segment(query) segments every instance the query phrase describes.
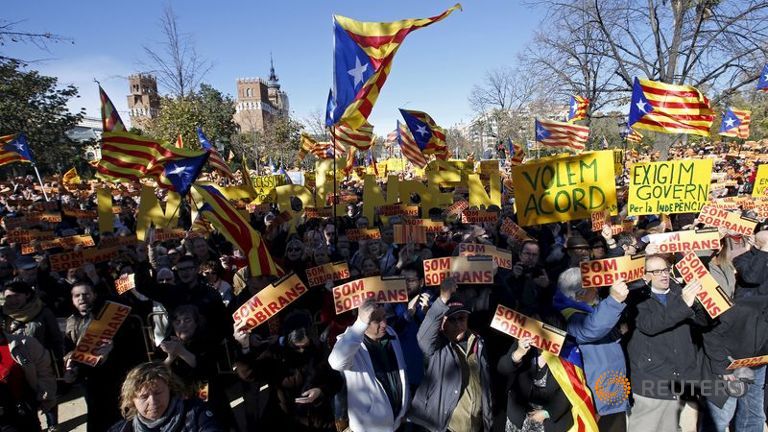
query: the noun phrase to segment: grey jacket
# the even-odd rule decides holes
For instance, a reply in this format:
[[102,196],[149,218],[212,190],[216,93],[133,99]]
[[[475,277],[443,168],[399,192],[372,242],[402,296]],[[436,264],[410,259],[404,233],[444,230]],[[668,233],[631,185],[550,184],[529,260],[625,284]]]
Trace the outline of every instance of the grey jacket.
[[[440,331],[442,320],[448,308],[441,299],[437,299],[430,308],[419,329],[417,336],[419,345],[429,363],[421,384],[416,391],[407,417],[409,421],[433,431],[446,431],[452,414],[459,402],[462,384],[461,367],[457,354]],[[491,430],[492,423],[491,388],[490,374],[483,339],[477,336],[477,353],[482,391],[483,430],[487,432]]]

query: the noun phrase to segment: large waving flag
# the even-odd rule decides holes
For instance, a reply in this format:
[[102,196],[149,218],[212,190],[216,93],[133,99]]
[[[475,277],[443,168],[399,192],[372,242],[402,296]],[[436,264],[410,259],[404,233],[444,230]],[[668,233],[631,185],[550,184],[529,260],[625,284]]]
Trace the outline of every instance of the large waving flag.
[[373,134],[373,126],[366,121],[361,127],[355,130],[345,125],[335,125],[330,128],[332,137],[337,144],[346,145],[350,147],[354,147],[360,150],[366,150],[370,148],[375,138]]
[[101,103],[101,111],[103,132],[116,132],[127,131],[127,130],[114,105],[102,87],[99,84],[99,91]]
[[511,166],[522,165],[525,156],[523,148],[521,145],[513,143],[512,139],[509,137],[507,142],[508,146],[507,156],[509,157]]
[[536,141],[542,145],[551,147],[568,148],[575,151],[580,151],[585,149],[589,136],[589,127],[550,120],[541,120],[537,119],[535,122]]
[[745,139],[749,138],[749,127],[751,120],[751,111],[745,110],[736,110],[729,107],[723,115],[719,135],[723,136],[734,137]]
[[103,178],[111,180],[122,180],[137,181],[145,175],[149,166],[155,163],[162,158],[169,158],[174,156],[174,150],[152,139],[127,132],[104,132],[102,136],[102,143],[101,158],[96,166],[98,174]]
[[589,432],[598,431],[595,408],[590,390],[587,386],[579,351],[573,346],[569,347],[564,346],[559,357],[546,351],[542,353],[550,372],[562,389],[571,405],[571,413],[573,417],[573,426],[569,431],[578,432]]
[[420,168],[426,167],[427,161],[422,151],[408,130],[407,126],[397,121],[397,128],[398,134],[397,139],[401,149],[401,153],[412,163]]
[[196,132],[197,130],[198,139],[202,149],[209,153],[208,164],[214,169],[219,171],[223,175],[230,178],[235,178],[229,166],[222,158],[217,149],[213,146],[205,135],[200,127],[197,127]]
[[756,87],[757,91],[768,92],[768,64],[766,64],[763,69],[760,76],[759,77],[758,82]]
[[441,14],[430,18],[420,19],[410,19],[392,22],[362,22],[338,15],[334,16],[334,71],[333,87],[329,95],[326,117],[326,125],[345,124],[354,130],[361,128],[367,119],[390,72],[394,56],[405,38],[410,32],[442,20],[461,6],[457,4]]
[[629,126],[638,129],[643,129],[666,133],[679,133],[709,136],[709,130],[714,118],[714,113],[710,107],[709,100],[695,88],[691,86],[667,84],[649,80],[635,78],[629,114]]
[[300,144],[300,148],[297,157],[299,160],[303,160],[307,154],[311,152],[317,144],[315,140],[305,133],[301,133]]
[[30,148],[25,134],[22,132],[15,134],[0,136],[0,144],[2,145],[2,149],[0,149],[0,166],[16,162],[29,163],[34,163]]
[[447,148],[445,130],[437,125],[433,119],[427,113],[419,111],[399,109],[416,143],[423,154],[432,154],[445,152]]
[[569,106],[569,110],[566,121],[569,122],[586,119],[590,101],[589,99],[576,95],[572,95],[570,99]]
[[192,185],[199,175],[202,169],[209,157],[210,153],[206,151],[194,151],[183,149],[174,149],[174,155],[159,160],[147,168],[146,176],[155,179],[158,187],[179,193],[180,195],[185,196],[189,191]]
[[344,148],[340,143],[336,142],[333,143],[329,142],[319,142],[321,143],[316,143],[311,152],[313,155],[319,159],[332,159],[335,157],[337,158],[346,154],[346,150]]
[[248,258],[250,275],[254,276],[269,275],[281,276],[282,271],[274,262],[269,251],[258,232],[252,228],[243,215],[224,197],[220,191],[213,186],[208,185],[204,186],[194,185],[195,190],[203,197],[199,211],[203,217],[228,239],[232,243],[242,250]]
[[637,143],[641,143],[643,139],[643,135],[639,133],[639,132],[635,130],[630,128],[631,132],[627,136],[627,141],[630,142]]

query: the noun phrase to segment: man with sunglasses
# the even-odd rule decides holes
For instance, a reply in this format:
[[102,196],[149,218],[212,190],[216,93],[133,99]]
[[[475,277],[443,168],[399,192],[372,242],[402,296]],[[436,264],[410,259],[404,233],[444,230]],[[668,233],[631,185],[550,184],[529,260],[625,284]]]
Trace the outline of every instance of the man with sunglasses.
[[661,255],[651,255],[646,258],[644,280],[647,286],[628,309],[635,327],[632,331],[627,348],[631,374],[631,385],[634,396],[634,403],[629,416],[628,431],[677,431],[679,417],[678,410],[680,389],[690,387],[690,381],[700,378],[696,372],[700,353],[692,340],[691,331],[693,326],[708,324],[708,317],[705,310],[695,300],[701,289],[701,283],[696,281],[682,288],[671,276],[671,266]]

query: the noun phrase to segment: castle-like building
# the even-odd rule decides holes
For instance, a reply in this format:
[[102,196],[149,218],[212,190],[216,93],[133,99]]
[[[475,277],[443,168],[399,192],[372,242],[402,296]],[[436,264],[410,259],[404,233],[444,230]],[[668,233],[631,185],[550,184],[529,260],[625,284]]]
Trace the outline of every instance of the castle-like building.
[[131,125],[141,129],[145,129],[148,121],[154,118],[159,114],[160,106],[160,99],[157,88],[157,83],[156,79],[152,74],[141,74],[129,75],[129,85],[130,93],[127,97]]
[[270,59],[270,77],[265,81],[259,78],[241,78],[237,80],[236,112],[234,116],[235,123],[240,127],[240,131],[244,133],[251,132],[264,132],[265,126],[272,120],[279,117],[287,117],[289,112],[288,96],[281,88],[274,67],[274,63]]

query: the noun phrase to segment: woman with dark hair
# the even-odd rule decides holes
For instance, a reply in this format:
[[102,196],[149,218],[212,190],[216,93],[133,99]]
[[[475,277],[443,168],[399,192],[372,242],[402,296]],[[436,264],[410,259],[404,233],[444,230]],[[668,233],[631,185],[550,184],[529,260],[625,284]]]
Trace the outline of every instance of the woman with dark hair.
[[[295,313],[285,319],[281,338],[260,354],[249,351],[236,362],[235,371],[242,380],[249,382],[264,380],[269,384],[269,397],[262,426],[266,430],[281,430],[301,432],[335,431],[335,427],[331,401],[341,387],[341,376],[329,367],[326,356],[317,342],[310,337],[311,318],[306,313]],[[235,337],[245,349],[249,341],[249,336],[247,332],[237,331]]]
[[127,375],[122,387],[120,397],[120,409],[124,418],[108,430],[112,432],[148,432],[152,431],[173,432],[222,432],[226,430],[219,427],[211,412],[207,410],[201,401],[194,398],[186,399],[183,395],[182,386],[166,366],[161,363],[145,363],[134,368]]

